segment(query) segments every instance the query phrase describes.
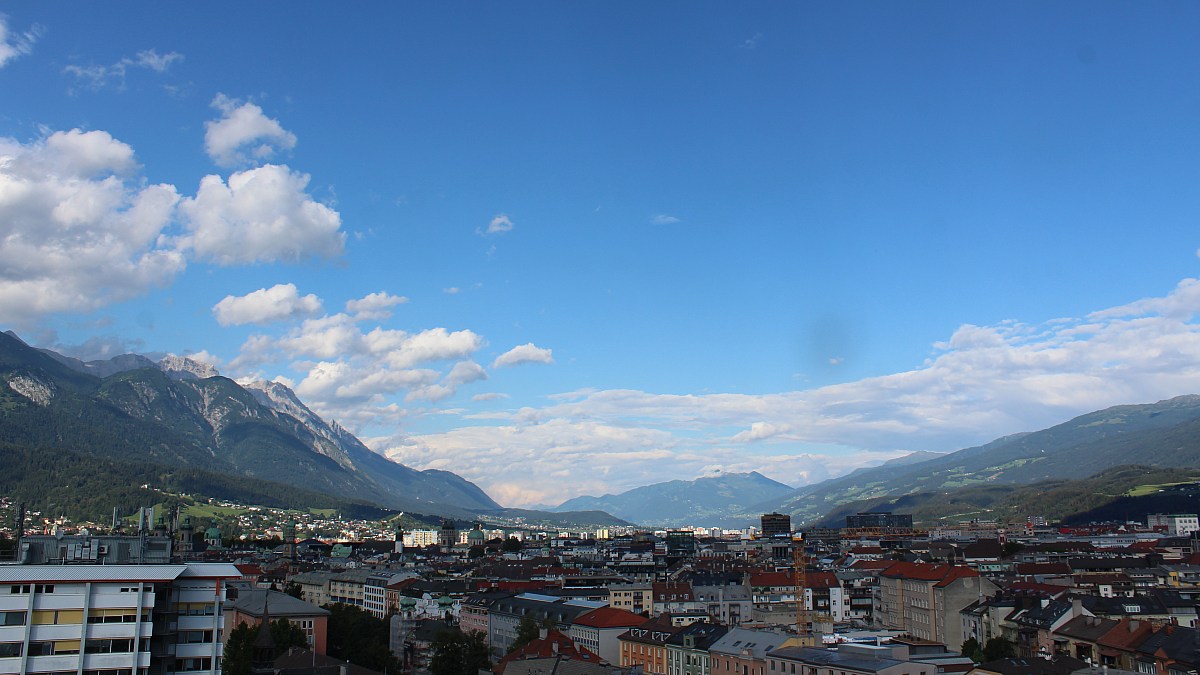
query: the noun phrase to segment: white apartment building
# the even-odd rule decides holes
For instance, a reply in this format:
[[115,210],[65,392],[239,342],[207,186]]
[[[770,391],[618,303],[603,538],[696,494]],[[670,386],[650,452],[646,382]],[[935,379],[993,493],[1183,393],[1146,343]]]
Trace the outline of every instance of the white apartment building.
[[1166,527],[1168,536],[1187,536],[1200,529],[1200,515],[1196,514],[1152,514],[1147,516],[1149,528]]
[[84,675],[155,675],[173,673],[219,673],[221,657],[222,606],[225,601],[225,582],[242,576],[235,566],[221,563],[147,565],[0,565],[0,673],[80,673]]

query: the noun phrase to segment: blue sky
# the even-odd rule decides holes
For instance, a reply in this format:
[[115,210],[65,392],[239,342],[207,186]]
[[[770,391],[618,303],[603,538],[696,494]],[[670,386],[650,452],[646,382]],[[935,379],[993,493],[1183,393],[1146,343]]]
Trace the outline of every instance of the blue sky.
[[715,472],[756,470],[794,486],[914,450],[946,451],[1049,425],[1095,408],[1200,392],[1197,268],[1200,159],[1200,8],[1186,3],[675,3],[365,4],[356,12],[315,5],[32,3],[0,6],[0,323],[34,343],[93,359],[128,351],[191,354],[234,378],[287,381],[315,410],[352,428],[375,449],[417,468],[447,468],[475,481],[505,505],[545,503]]

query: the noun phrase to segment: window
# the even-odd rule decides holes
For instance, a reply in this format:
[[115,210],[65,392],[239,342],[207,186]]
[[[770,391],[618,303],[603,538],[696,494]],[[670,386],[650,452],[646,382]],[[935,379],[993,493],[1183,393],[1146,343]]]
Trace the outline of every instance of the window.
[[0,658],[4,658],[17,657],[21,656],[22,646],[22,642],[4,642],[0,644]]
[[31,584],[20,584],[16,585],[10,585],[10,594],[27,594],[31,592]]
[[85,653],[92,654],[123,653],[133,652],[134,639],[124,638],[117,638],[115,639],[88,639],[85,645]]
[[58,641],[49,641],[29,642],[28,656],[42,656],[72,654],[78,654],[80,651],[80,640],[62,640]]
[[73,624],[82,623],[83,619],[83,610],[35,610],[32,614],[32,625],[39,625]]
[[26,622],[26,613],[23,611],[6,611],[4,612],[0,612],[0,625],[8,626],[19,625],[24,625]]
[[184,658],[175,660],[175,672],[184,672],[206,670],[211,670],[211,658],[207,657],[201,658]]

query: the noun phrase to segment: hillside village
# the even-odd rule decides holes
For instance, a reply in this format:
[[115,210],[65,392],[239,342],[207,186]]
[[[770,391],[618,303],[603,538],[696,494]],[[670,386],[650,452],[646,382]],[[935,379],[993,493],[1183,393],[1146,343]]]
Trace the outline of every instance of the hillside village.
[[[303,537],[292,523],[234,543],[214,527],[196,532],[188,518],[152,519],[146,512],[133,527],[116,533],[23,514],[9,562],[0,571],[13,593],[1,596],[6,624],[0,628],[0,668],[9,673],[78,670],[108,674],[207,671],[225,667],[227,672],[312,672],[345,666],[347,672],[463,673],[486,669],[498,675],[542,673],[641,673],[664,675],[803,673],[807,675],[929,675],[944,673],[1061,673],[1115,671],[1184,675],[1199,668],[1200,528],[1195,514],[1155,515],[1145,522],[1061,527],[1033,515],[1019,525],[974,521],[934,530],[916,529],[908,514],[866,513],[849,516],[845,527],[794,532],[787,515],[768,514],[743,531],[693,529],[568,532],[458,527],[448,519],[437,529],[369,531],[360,523],[339,532],[368,534],[359,539]],[[299,631],[283,641],[259,626],[285,622]],[[347,644],[348,621],[363,641],[370,625],[375,647]],[[107,626],[109,614],[124,616],[123,603],[143,620]],[[143,588],[140,604],[104,589]],[[237,642],[255,634],[253,654]]]

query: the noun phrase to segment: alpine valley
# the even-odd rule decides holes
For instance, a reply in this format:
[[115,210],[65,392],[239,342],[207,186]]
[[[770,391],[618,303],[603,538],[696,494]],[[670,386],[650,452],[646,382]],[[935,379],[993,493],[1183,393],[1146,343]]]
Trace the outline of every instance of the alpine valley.
[[[179,490],[216,491],[228,496],[289,501],[316,499],[341,507],[371,507],[458,518],[507,517],[506,510],[474,484],[449,471],[412,469],[375,453],[337,422],[327,422],[305,406],[287,386],[273,382],[257,382],[242,386],[205,364],[174,355],[157,361],[131,353],[108,360],[85,362],[26,344],[12,332],[0,333],[0,488],[11,494],[20,491],[20,485],[47,484],[46,475],[72,466],[74,479],[89,474],[137,477],[158,476]],[[579,521],[622,524],[606,514],[551,514],[522,511],[520,517],[566,523]]]

